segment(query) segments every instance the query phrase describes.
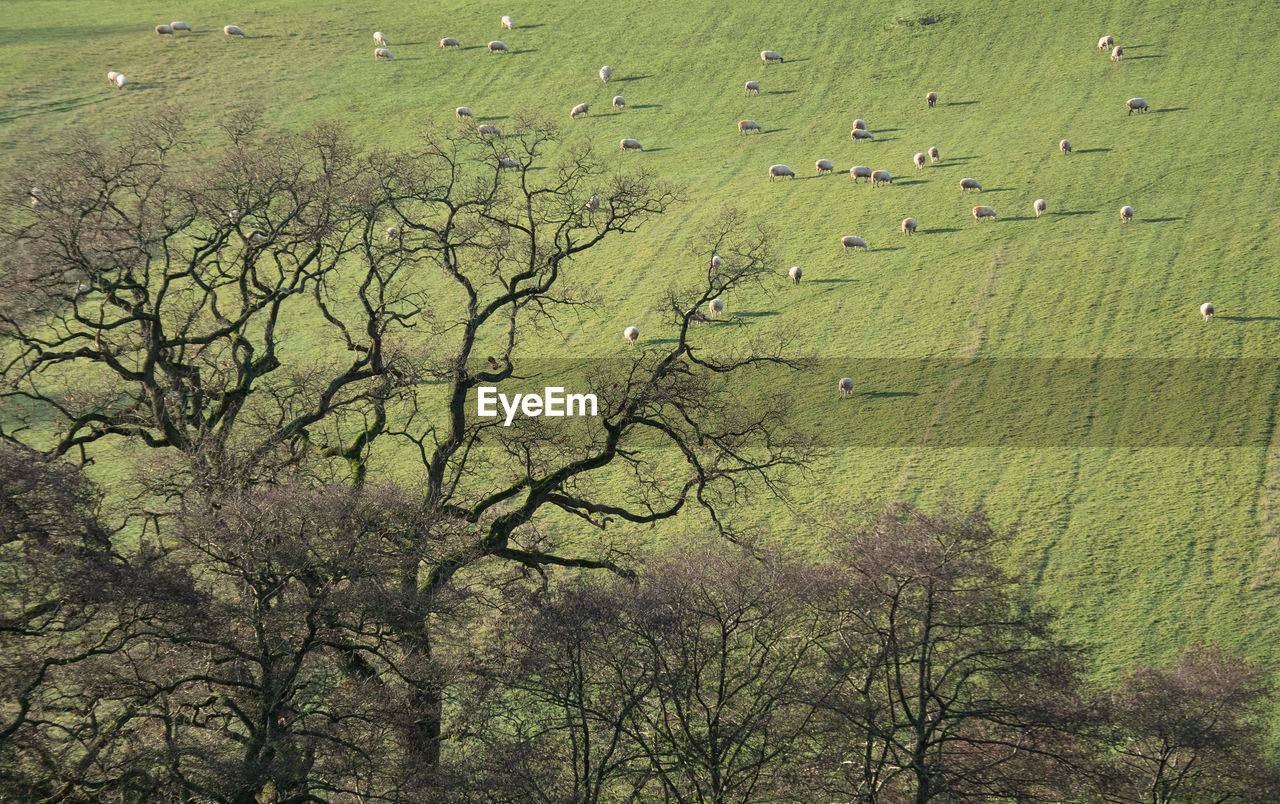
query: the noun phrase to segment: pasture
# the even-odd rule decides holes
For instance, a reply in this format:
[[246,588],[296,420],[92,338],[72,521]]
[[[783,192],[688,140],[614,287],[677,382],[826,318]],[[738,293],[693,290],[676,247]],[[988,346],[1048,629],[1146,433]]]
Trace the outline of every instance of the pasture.
[[[498,126],[531,112],[563,125],[566,147],[590,142],[609,160],[643,165],[684,188],[678,210],[576,263],[573,276],[599,303],[525,348],[546,358],[620,356],[624,326],[639,325],[641,340],[662,338],[659,295],[710,256],[690,250],[701,227],[729,203],[768,225],[775,237],[776,281],[726,302],[726,319],[702,330],[707,348],[783,340],[816,363],[801,379],[776,377],[745,393],[785,393],[794,400],[796,427],[819,436],[825,454],[791,489],[791,502],[763,501],[743,514],[772,537],[804,543],[807,518],[861,497],[980,502],[1017,535],[1015,557],[1078,637],[1097,644],[1105,665],[1164,658],[1191,641],[1210,641],[1280,664],[1280,421],[1280,217],[1277,213],[1280,134],[1268,122],[1280,99],[1274,8],[1235,0],[1214,5],[1153,2],[857,3],[720,4],[697,0],[621,4],[457,2],[366,4],[258,0],[250,4],[9,0],[0,29],[0,170],[22,169],[77,128],[110,133],[161,102],[182,105],[200,130],[211,130],[234,107],[253,105],[273,124],[298,129],[327,120],[343,124],[369,149],[407,145],[428,125],[452,126],[457,105]],[[891,171],[891,187],[850,181],[853,164]],[[1126,54],[1117,64],[1094,45],[1110,33]],[[373,31],[384,31],[395,60],[374,60]],[[194,32],[159,38],[151,29],[178,18]],[[666,539],[704,525],[694,517],[658,529]],[[769,183],[766,172],[776,162],[792,166],[797,178]],[[937,145],[942,161],[915,169],[912,156]],[[865,119],[875,141],[851,140],[853,119]],[[853,398],[839,401],[835,382],[845,375],[855,379]],[[866,238],[866,252],[841,249],[844,234]],[[1129,116],[1124,101],[1146,97],[1151,111]],[[994,207],[997,221],[974,221],[976,204]],[[618,153],[624,136],[641,140],[644,152]],[[962,177],[978,178],[984,191],[961,195]],[[108,69],[129,76],[123,91],[106,83]],[[760,122],[760,133],[739,134],[742,118]],[[245,40],[223,37],[226,23],[243,27]],[[764,65],[763,49],[779,50],[786,61]],[[834,162],[833,175],[815,174],[819,157]],[[507,42],[507,55],[485,51],[493,38]],[[1214,322],[1200,320],[1205,300],[1218,309]],[[899,230],[908,215],[920,223],[914,236]],[[1118,210],[1128,203],[1136,219],[1121,225]],[[792,264],[805,272],[797,286],[785,274]],[[461,49],[438,48],[444,36],[458,37]],[[578,103],[590,103],[589,115],[569,120]],[[1031,211],[1037,197],[1049,202],[1042,218]]]

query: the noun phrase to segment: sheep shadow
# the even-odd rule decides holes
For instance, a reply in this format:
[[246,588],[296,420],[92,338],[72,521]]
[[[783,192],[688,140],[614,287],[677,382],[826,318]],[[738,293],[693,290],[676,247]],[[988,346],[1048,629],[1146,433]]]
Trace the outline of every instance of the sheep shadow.
[[509,115],[502,115],[498,116],[485,116],[477,118],[476,119],[484,122],[504,120],[509,118]]
[[901,250],[905,247],[902,246],[893,246],[889,247],[879,247],[875,249],[868,249],[868,251],[875,252],[881,252]]
[[514,26],[516,30],[517,29],[533,29],[543,27],[545,26],[545,23],[537,23],[535,24],[530,24],[526,25]]
[[791,63],[799,63],[808,61],[810,57],[802,57],[800,58],[794,58],[789,62],[783,61],[782,64]]
[[1009,216],[1007,217],[1001,217],[1000,220],[1008,222],[1015,221],[1022,221],[1033,220],[1036,218],[1033,216]]
[[887,398],[910,397],[920,396],[919,392],[907,391],[865,391],[860,395],[871,398]]
[[992,188],[988,189],[984,188],[981,192],[981,194],[996,193],[1006,192],[1013,191],[1013,188]]
[[1150,110],[1154,113],[1162,113],[1184,111],[1188,110],[1188,107],[1168,107],[1164,108]]
[[653,76],[649,74],[644,74],[646,75],[630,76],[613,79],[611,79],[611,82],[619,83],[651,79]]
[[671,147],[667,147],[663,146],[665,147],[647,148],[642,149],[644,153],[652,153],[666,151],[671,150]]
[[910,186],[923,183],[927,183],[927,181],[923,179],[915,179],[911,180],[895,180],[894,186]]
[[961,163],[975,159],[977,157],[969,156],[953,157],[949,156],[943,159],[942,159],[939,165],[944,164],[948,164]]
[[829,279],[823,279],[807,280],[811,283],[821,284],[842,283],[852,282],[856,280],[849,278],[831,278]]
[[786,128],[773,128],[775,129],[762,130],[761,134],[767,134],[774,133],[783,132],[787,130]]
[[753,318],[769,317],[779,315],[778,311],[753,311],[751,312],[740,312],[733,314],[733,317],[738,318]]
[[1178,216],[1174,216],[1170,217],[1148,218],[1140,218],[1139,221],[1143,223],[1158,223],[1178,221],[1182,221],[1184,217]]
[[628,106],[627,108],[639,110],[647,109],[662,108],[662,104],[643,104],[641,105]]
[[773,90],[763,93],[769,95],[780,95],[793,94],[798,90],[791,89],[786,90]]
[[876,133],[881,132],[888,133],[900,131],[902,130],[899,128],[882,128],[876,129]]
[[1092,148],[1090,149],[1081,149],[1073,152],[1080,154],[1097,153],[1105,153],[1113,150],[1110,148]]
[[1163,54],[1146,54],[1144,55],[1130,56],[1126,56],[1125,59],[1127,61],[1139,60],[1141,59],[1164,58]]
[[539,50],[534,48],[525,48],[527,49],[516,50],[512,50],[509,52],[513,55],[521,55],[539,52]]
[[953,226],[948,228],[934,228],[918,230],[916,234],[939,234],[952,233],[960,231],[962,230]]
[[1255,322],[1276,321],[1280,321],[1280,316],[1237,316],[1215,315],[1215,319],[1229,321],[1244,323]]
[[1077,210],[1075,211],[1052,212],[1046,213],[1053,216],[1074,216],[1098,214],[1099,210]]
[[947,106],[957,106],[974,105],[980,103],[979,101],[973,100],[965,101],[947,102],[942,105]]

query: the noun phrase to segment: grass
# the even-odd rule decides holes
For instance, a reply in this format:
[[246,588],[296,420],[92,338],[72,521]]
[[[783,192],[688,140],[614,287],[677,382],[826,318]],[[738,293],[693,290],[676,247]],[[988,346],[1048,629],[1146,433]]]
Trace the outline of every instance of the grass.
[[[239,7],[196,1],[178,12],[196,32],[163,40],[149,31],[174,15],[171,3],[9,0],[0,36],[0,168],[17,169],[78,126],[108,133],[163,101],[181,104],[207,129],[237,105],[254,104],[275,124],[297,128],[328,120],[342,121],[371,148],[409,145],[427,123],[451,125],[454,106],[470,105],[481,123],[532,111],[564,122],[568,143],[590,141],[619,162],[641,162],[686,188],[680,210],[574,266],[575,279],[600,298],[599,310],[529,348],[547,357],[620,355],[622,327],[638,323],[646,339],[664,337],[655,301],[707,258],[690,250],[700,226],[728,202],[769,223],[777,236],[778,282],[727,301],[732,321],[702,330],[708,346],[790,337],[796,352],[817,356],[820,369],[787,384],[799,427],[821,433],[829,452],[795,490],[792,506],[763,501],[742,515],[779,538],[805,540],[804,516],[861,496],[980,501],[1018,534],[1014,558],[1062,611],[1071,634],[1097,643],[1108,666],[1167,656],[1193,640],[1211,640],[1280,665],[1276,543],[1280,512],[1276,411],[1280,384],[1268,367],[1280,351],[1276,170],[1280,133],[1262,124],[1280,101],[1280,63],[1271,57],[1280,24],[1265,3],[1045,2],[918,4],[888,0],[725,5],[699,0],[631,4],[443,2],[378,6],[265,0]],[[846,172],[855,163],[891,170],[893,187],[854,186]],[[1104,32],[1114,35],[1127,57],[1116,65],[1093,46]],[[372,31],[386,31],[395,61],[374,63]],[[854,118],[865,118],[877,141],[854,145],[847,133]],[[792,165],[799,178],[769,184],[765,170],[776,161]],[[944,161],[916,172],[910,158],[935,144]],[[845,254],[838,244],[845,233],[866,237],[870,251]],[[834,382],[854,375],[859,394],[838,405]],[[1000,220],[977,224],[969,214],[976,203],[995,206]],[[614,155],[621,137],[641,139],[645,153]],[[1147,97],[1151,112],[1127,117],[1124,100]],[[219,31],[227,23],[241,24],[250,38],[228,41]],[[957,182],[976,177],[987,190],[962,197]],[[110,68],[130,76],[125,92],[106,84]],[[741,118],[760,121],[763,135],[739,136]],[[490,56],[482,45],[503,38],[513,53]],[[764,67],[757,52],[779,50],[788,61]],[[820,156],[837,164],[834,176],[812,175]],[[568,109],[585,100],[593,113],[571,123]],[[1203,300],[1217,304],[1217,322],[1198,319]],[[915,237],[897,229],[907,215],[920,221]],[[794,263],[805,269],[798,288],[784,278]],[[1133,224],[1118,224],[1122,204],[1137,208]],[[461,51],[436,47],[446,34],[461,39]],[[1031,202],[1046,197],[1048,214],[1034,219]],[[626,112],[608,110],[614,93],[627,97]],[[747,79],[761,82],[758,98],[742,93]],[[615,78],[602,85],[596,71],[607,62]],[[497,24],[504,12],[516,18],[513,32]],[[672,538],[687,520],[654,534]],[[1076,152],[1057,152],[1065,136]]]

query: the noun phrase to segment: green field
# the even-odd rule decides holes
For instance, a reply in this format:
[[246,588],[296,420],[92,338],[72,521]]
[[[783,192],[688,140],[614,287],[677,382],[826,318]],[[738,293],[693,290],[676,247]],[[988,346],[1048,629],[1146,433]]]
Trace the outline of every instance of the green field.
[[[708,346],[785,337],[820,366],[794,389],[797,425],[821,436],[828,453],[793,489],[793,505],[766,503],[744,515],[780,538],[805,540],[804,518],[861,497],[980,502],[1017,533],[1015,557],[1063,614],[1072,634],[1096,643],[1106,666],[1170,657],[1181,645],[1207,639],[1280,665],[1280,437],[1277,433],[1280,341],[1280,217],[1277,213],[1280,132],[1268,124],[1280,101],[1279,22],[1271,3],[1025,2],[731,4],[655,1],[630,4],[443,2],[369,5],[262,0],[247,4],[8,0],[0,27],[0,169],[21,170],[79,126],[107,133],[161,103],[177,103],[209,130],[236,106],[254,105],[274,124],[292,128],[341,121],[369,148],[409,145],[428,123],[450,127],[459,104],[500,125],[528,112],[563,122],[567,145],[590,141],[611,159],[642,164],[684,188],[678,210],[574,264],[573,275],[600,303],[558,336],[524,346],[547,357],[620,355],[622,327],[636,323],[647,338],[661,338],[660,293],[702,267],[691,247],[701,226],[728,203],[769,224],[776,238],[777,282],[727,301],[730,321],[703,331]],[[850,165],[889,169],[899,180],[885,189],[850,182]],[[150,32],[177,16],[195,30],[173,40]],[[396,60],[374,62],[372,31],[385,31]],[[877,139],[855,145],[848,135],[853,118],[864,118]],[[1094,48],[1107,32],[1126,50],[1119,64]],[[765,170],[779,161],[797,170],[797,179],[770,184]],[[855,398],[839,404],[834,384],[847,373],[858,381]],[[934,144],[943,160],[916,172],[911,156]],[[838,241],[846,233],[866,237],[871,251],[845,254]],[[980,202],[997,209],[999,221],[975,223],[969,209]],[[1123,102],[1136,95],[1150,101],[1150,114],[1127,116]],[[982,194],[962,197],[957,182],[966,175],[983,182]],[[618,155],[621,137],[640,138],[645,153]],[[687,518],[658,532],[670,537],[704,524]],[[1017,431],[1007,439],[974,424],[1006,422]],[[736,122],[759,120],[763,134],[740,137]],[[778,49],[787,61],[764,67],[758,53]],[[108,69],[128,75],[127,90],[107,85]],[[490,56],[483,44],[501,38],[513,52]],[[238,23],[249,38],[228,41],[219,30]],[[835,175],[814,176],[817,158],[832,159]],[[1214,301],[1218,320],[1202,323],[1197,308]],[[570,122],[569,108],[589,102],[592,114]],[[931,372],[920,358],[949,361],[950,371]],[[804,267],[799,287],[784,279],[791,264]],[[920,221],[916,236],[898,231],[907,215]],[[1133,224],[1119,224],[1122,204],[1137,208]],[[436,47],[447,34],[462,41],[461,51]],[[1035,219],[1031,201],[1042,196],[1050,211]],[[627,97],[624,113],[608,109],[614,93]],[[1052,358],[1072,359],[1060,383]],[[759,96],[743,95],[749,78],[761,82]],[[515,17],[515,31],[499,28],[502,13]],[[596,74],[605,63],[615,71],[607,85]]]

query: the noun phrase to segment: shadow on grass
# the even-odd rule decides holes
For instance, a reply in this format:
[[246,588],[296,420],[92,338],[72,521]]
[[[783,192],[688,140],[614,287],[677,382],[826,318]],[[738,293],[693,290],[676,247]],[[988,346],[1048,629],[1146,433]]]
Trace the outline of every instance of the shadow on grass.
[[983,195],[991,193],[997,193],[1013,191],[1013,188],[985,188],[979,193]]
[[1147,55],[1127,56],[1126,55],[1125,60],[1128,61],[1144,59],[1153,59],[1164,58],[1164,56],[1160,54],[1145,54]]
[[811,283],[821,284],[842,283],[852,282],[856,280],[849,278],[831,278],[829,279],[823,279],[807,280]]
[[771,95],[780,95],[793,94],[798,90],[791,89],[787,90],[774,90],[768,91],[762,94]]
[[1165,107],[1167,108],[1153,109],[1152,112],[1155,113],[1166,113],[1171,112],[1186,111],[1190,107]]
[[889,247],[879,247],[875,249],[868,249],[868,251],[875,252],[881,252],[901,250],[905,247],[902,246],[893,246]]
[[911,180],[895,180],[894,186],[910,186],[929,182],[923,179],[913,179]]
[[960,163],[970,161],[977,157],[969,156],[953,157],[949,156],[941,159],[939,164]]
[[1178,221],[1184,220],[1182,216],[1171,216],[1170,217],[1148,218],[1140,218],[1139,221],[1143,223],[1158,223]]
[[907,391],[866,391],[860,395],[871,398],[886,398],[909,397],[919,396],[919,392]]
[[781,64],[798,63],[809,61],[809,57],[802,57],[800,58],[793,58],[788,60],[784,60]]
[[733,317],[738,318],[755,318],[775,316],[779,314],[777,311],[754,311],[752,312],[740,312],[733,314]]
[[531,24],[525,25],[515,26],[515,29],[534,29],[546,26],[544,23],[537,23],[535,24]]
[[899,128],[881,128],[872,133],[877,133],[877,134],[881,132],[886,133],[896,132],[902,130]]
[[525,48],[527,49],[513,50],[509,51],[511,55],[521,55],[525,54],[536,53],[540,51],[538,49],[530,48]]
[[1009,216],[999,218],[999,220],[1004,221],[1022,221],[1033,220],[1036,218],[1033,216]]
[[1215,315],[1215,319],[1229,321],[1244,323],[1255,322],[1276,321],[1280,321],[1280,316],[1237,316]]
[[1093,148],[1089,149],[1083,149],[1077,150],[1074,152],[1080,154],[1097,153],[1104,153],[1109,152],[1113,149],[1109,148]]
[[939,234],[952,233],[960,231],[962,230],[953,226],[948,228],[937,228],[921,229],[917,231],[917,234],[921,234],[925,235],[932,234]]
[[961,106],[978,104],[980,101],[972,100],[967,101],[949,102],[942,104],[945,106]]
[[641,105],[628,106],[627,108],[639,110],[647,109],[662,108],[662,104],[643,104]]
[[671,147],[667,147],[663,147],[649,148],[647,147],[643,149],[643,153],[652,153],[666,151],[671,150]]
[[484,116],[476,119],[484,122],[504,120],[510,117],[506,115],[502,115],[500,116]]
[[762,130],[761,133],[764,134],[768,134],[782,132],[788,130],[785,128],[773,128],[775,129]]
[[611,83],[619,83],[643,80],[654,77],[648,73],[643,75],[629,76],[611,79]]
[[1099,210],[1076,210],[1074,211],[1050,212],[1046,214],[1054,216],[1074,216],[1098,214]]

